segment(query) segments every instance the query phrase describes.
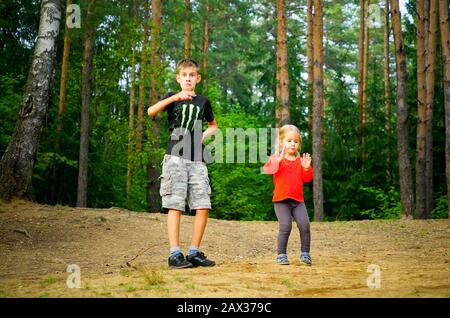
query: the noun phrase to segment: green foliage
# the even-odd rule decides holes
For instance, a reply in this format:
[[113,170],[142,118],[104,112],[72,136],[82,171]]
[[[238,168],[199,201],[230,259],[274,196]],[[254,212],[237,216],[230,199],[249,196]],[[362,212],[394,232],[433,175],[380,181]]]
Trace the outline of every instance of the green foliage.
[[448,198],[446,194],[438,197],[436,201],[436,207],[433,209],[432,214],[432,219],[448,218],[449,215],[448,210]]
[[402,211],[401,209],[400,196],[399,192],[394,188],[390,187],[387,192],[381,189],[376,188],[372,187],[361,187],[360,189],[366,194],[367,200],[370,200],[376,202],[376,208],[361,211],[361,215],[369,217],[371,219],[396,219],[400,218]]
[[10,75],[0,75],[0,113],[2,117],[2,123],[0,126],[0,153],[3,153],[6,149],[15,126],[18,112],[20,108],[21,98],[21,85],[23,85],[24,80],[24,76],[20,74],[16,76]]

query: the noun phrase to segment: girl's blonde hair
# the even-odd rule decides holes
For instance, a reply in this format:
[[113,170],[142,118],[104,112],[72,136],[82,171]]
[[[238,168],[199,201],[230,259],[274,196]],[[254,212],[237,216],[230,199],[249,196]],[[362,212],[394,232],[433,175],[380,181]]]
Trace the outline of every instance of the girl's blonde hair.
[[[277,152],[279,152],[281,151],[280,146],[288,133],[293,132],[297,134],[299,141],[299,150],[301,147],[302,139],[300,131],[297,127],[293,125],[288,124],[283,126],[279,129],[278,143],[277,146]],[[296,154],[298,155],[298,150]]]

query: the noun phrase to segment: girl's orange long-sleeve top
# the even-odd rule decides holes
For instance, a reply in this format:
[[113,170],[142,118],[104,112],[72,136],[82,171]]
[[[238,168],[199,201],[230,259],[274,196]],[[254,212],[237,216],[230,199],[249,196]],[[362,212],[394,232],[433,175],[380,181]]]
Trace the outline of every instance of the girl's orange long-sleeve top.
[[267,163],[264,165],[263,170],[266,174],[272,174],[273,176],[274,189],[272,201],[277,202],[287,199],[293,199],[299,202],[304,202],[303,191],[303,183],[307,183],[313,181],[313,168],[311,165],[308,169],[302,168],[300,156],[293,161],[284,158],[281,162],[278,162],[277,155],[272,155]]

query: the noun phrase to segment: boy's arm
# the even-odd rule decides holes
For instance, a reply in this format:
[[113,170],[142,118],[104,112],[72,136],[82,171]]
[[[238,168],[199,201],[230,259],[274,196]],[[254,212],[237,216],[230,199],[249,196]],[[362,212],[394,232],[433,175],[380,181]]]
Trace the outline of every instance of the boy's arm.
[[186,100],[192,100],[192,94],[185,92],[182,92],[175,94],[164,99],[156,103],[148,108],[147,112],[149,117],[155,117],[158,113],[166,108],[166,107],[175,102]]
[[208,128],[203,132],[202,143],[207,138],[215,134],[218,130],[218,126],[216,120],[214,119],[213,121],[209,122],[208,123]]

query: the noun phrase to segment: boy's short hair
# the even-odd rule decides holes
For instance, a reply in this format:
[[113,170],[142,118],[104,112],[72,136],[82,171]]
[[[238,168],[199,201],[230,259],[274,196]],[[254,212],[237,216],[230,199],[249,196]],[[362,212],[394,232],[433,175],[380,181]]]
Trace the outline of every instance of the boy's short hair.
[[198,63],[194,60],[189,58],[186,58],[181,60],[177,63],[176,72],[176,73],[180,73],[178,72],[183,68],[191,67],[195,68],[198,73],[199,71],[199,67]]

